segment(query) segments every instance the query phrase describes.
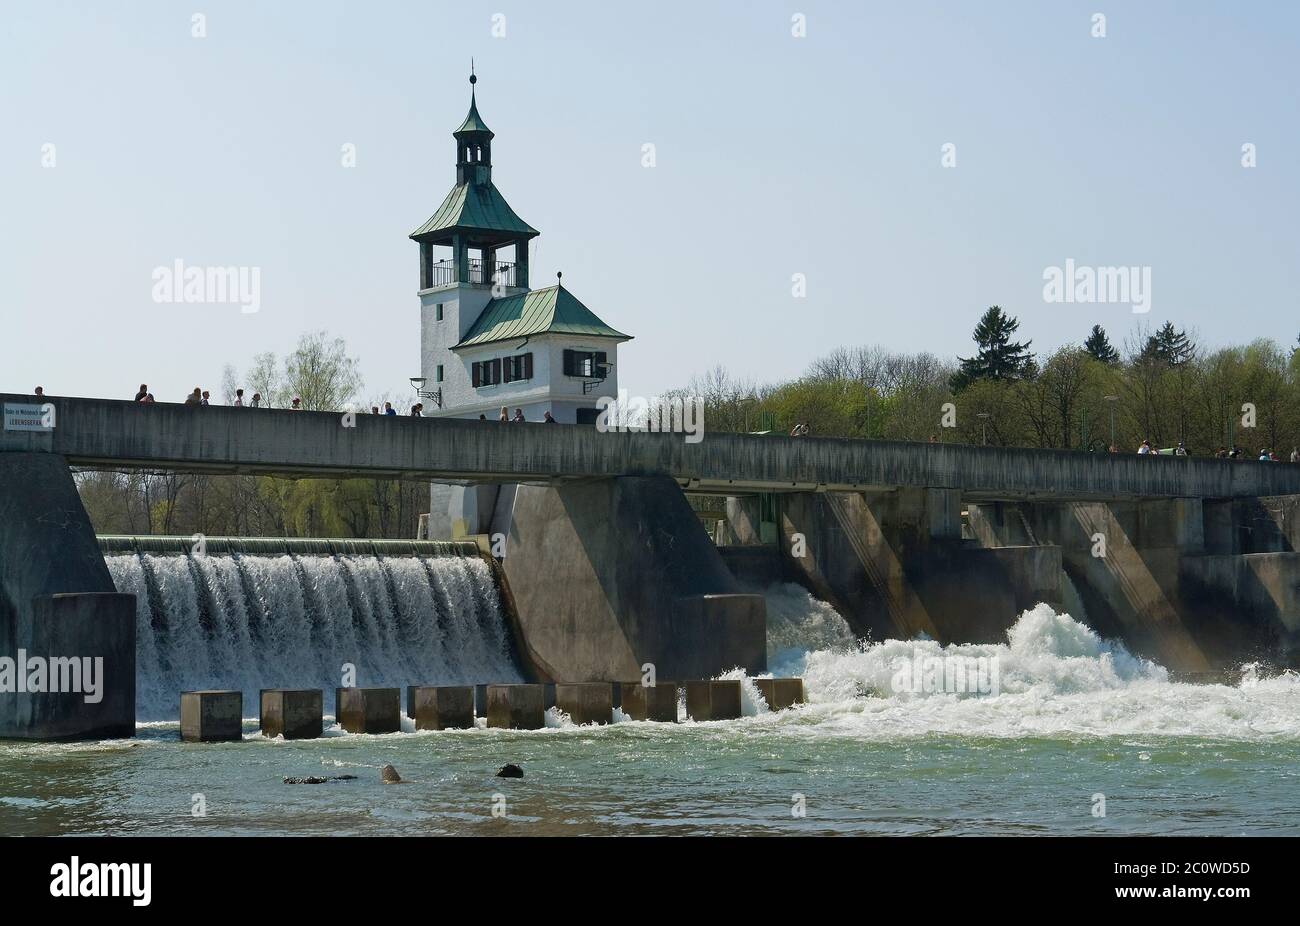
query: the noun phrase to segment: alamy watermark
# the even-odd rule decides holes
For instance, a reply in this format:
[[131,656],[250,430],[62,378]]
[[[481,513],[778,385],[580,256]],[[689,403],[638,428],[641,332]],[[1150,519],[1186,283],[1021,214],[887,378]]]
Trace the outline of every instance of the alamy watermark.
[[178,258],[169,266],[157,266],[152,273],[152,299],[158,303],[204,304],[237,304],[245,315],[256,313],[260,308],[260,267],[236,266],[187,266]]
[[931,694],[939,693],[988,695],[997,696],[1000,692],[999,656],[928,655],[915,650],[895,672],[891,679],[892,693]]
[[603,433],[615,433],[629,431],[642,431],[685,434],[685,443],[698,443],[703,440],[704,420],[704,403],[700,397],[669,396],[649,398],[629,395],[627,391],[620,389],[617,398],[602,395],[597,401],[596,431]]
[[1043,270],[1043,300],[1048,303],[1105,303],[1130,304],[1134,314],[1146,314],[1151,310],[1151,266],[1107,266],[1101,267],[1077,266],[1072,258],[1068,258],[1063,267],[1049,266]]
[[85,704],[99,704],[103,696],[103,657],[55,657],[29,656],[25,649],[19,648],[16,657],[0,656],[0,694],[49,693],[81,693]]

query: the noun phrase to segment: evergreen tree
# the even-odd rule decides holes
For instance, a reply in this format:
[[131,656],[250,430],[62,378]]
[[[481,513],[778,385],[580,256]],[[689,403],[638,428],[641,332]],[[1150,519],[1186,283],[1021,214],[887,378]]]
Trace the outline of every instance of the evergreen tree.
[[1179,366],[1193,359],[1196,355],[1197,347],[1184,330],[1176,330],[1171,322],[1167,321],[1155,334],[1148,337],[1138,358],[1138,362],[1163,364],[1171,368]]
[[1113,365],[1119,362],[1119,353],[1112,345],[1104,329],[1099,325],[1094,325],[1089,336],[1084,343],[1084,350],[1094,359],[1104,364]]
[[958,358],[961,366],[950,382],[954,390],[959,391],[978,379],[1013,381],[1030,376],[1035,368],[1029,348],[1032,342],[1014,342],[1010,339],[1019,327],[1018,320],[1007,314],[998,306],[992,306],[984,314],[974,331],[974,339],[979,349],[974,358]]

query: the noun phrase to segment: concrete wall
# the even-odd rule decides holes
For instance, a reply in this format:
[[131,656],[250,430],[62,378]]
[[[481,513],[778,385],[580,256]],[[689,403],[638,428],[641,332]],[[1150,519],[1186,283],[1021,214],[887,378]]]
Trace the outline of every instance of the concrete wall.
[[1103,503],[971,504],[970,531],[988,546],[1023,541],[1026,536],[1061,546],[1063,567],[1080,596],[1089,624],[1104,636],[1122,640],[1133,652],[1152,658],[1175,672],[1196,673],[1233,668],[1248,660],[1287,666],[1300,665],[1300,644],[1295,635],[1300,622],[1300,555],[1294,547],[1300,516],[1300,497],[1276,497],[1256,499],[1164,499]]
[[804,493],[784,497],[781,547],[789,569],[819,597],[835,605],[857,634],[879,639],[910,639],[922,633],[941,642],[1002,642],[1006,631],[1023,610],[1043,601],[1058,607],[1061,599],[1061,552],[1053,546],[1031,546],[986,550],[961,542],[960,500],[949,490],[904,490],[878,493]]
[[[30,608],[5,624],[0,632],[11,646],[0,649],[0,655],[15,659],[20,652],[46,661],[46,673],[53,660],[76,660],[80,690],[0,693],[0,737],[45,740],[118,738],[135,735],[136,654],[136,603],[134,594],[100,593],[42,595],[32,600]],[[97,680],[93,692],[88,685],[92,678]],[[53,684],[47,673],[45,688]]]
[[[39,595],[76,592],[116,592],[115,588],[65,459],[50,453],[0,453],[0,621],[30,620],[31,599]],[[0,645],[0,656],[6,652]]]
[[[458,419],[420,419],[359,415],[350,429],[338,414],[217,407],[199,409],[179,405],[52,397],[58,423],[52,435],[0,431],[0,450],[52,450],[79,464],[171,468],[186,471],[394,476],[442,481],[533,482],[625,475],[667,475],[695,491],[727,495],[750,491],[866,491],[904,487],[957,489],[966,500],[1033,498],[1114,499],[1139,497],[1252,497],[1300,494],[1300,465],[1178,458],[1147,462],[1145,457],[1027,449],[709,433],[698,443],[687,443],[680,434],[600,433],[589,427],[527,423],[506,429]],[[31,401],[31,397],[6,395],[2,401]]]
[[20,647],[30,656],[103,657],[111,691],[97,707],[83,704],[79,696],[0,693],[0,736],[42,739],[130,735],[134,733],[135,596],[117,594],[66,461],[52,453],[0,452],[0,657],[16,658]]
[[737,665],[755,672],[766,667],[766,607],[761,595],[743,595],[679,489],[670,479],[628,477],[550,488],[519,486],[511,501],[509,537],[502,565],[517,609],[527,656],[539,673],[555,681],[640,681],[642,664],[653,663],[659,679],[706,678]]

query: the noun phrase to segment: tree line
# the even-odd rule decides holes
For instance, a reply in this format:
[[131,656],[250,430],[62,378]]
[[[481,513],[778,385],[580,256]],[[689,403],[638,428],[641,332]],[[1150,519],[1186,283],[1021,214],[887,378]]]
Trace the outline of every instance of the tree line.
[[1188,331],[1167,322],[1153,330],[1141,326],[1119,347],[1098,324],[1077,343],[1066,344],[1047,354],[1034,353],[1031,342],[1015,340],[1020,322],[997,305],[984,312],[973,332],[974,353],[947,361],[927,352],[902,354],[878,346],[840,347],[813,361],[803,375],[787,383],[759,384],[734,377],[721,366],[693,379],[679,392],[704,399],[706,430],[788,432],[801,423],[815,436],[953,442],[1007,446],[1105,451],[1114,442],[1120,452],[1133,452],[1144,439],[1157,448],[1171,449],[1181,440],[1192,455],[1208,456],[1237,445],[1253,460],[1265,448],[1285,460],[1300,439],[1300,346],[1283,347],[1264,338],[1242,346],[1207,349]]

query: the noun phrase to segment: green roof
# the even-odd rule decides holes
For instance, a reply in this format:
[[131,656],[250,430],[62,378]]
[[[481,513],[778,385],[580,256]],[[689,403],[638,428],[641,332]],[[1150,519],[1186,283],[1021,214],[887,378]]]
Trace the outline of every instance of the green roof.
[[408,236],[415,239],[458,228],[506,233],[521,237],[533,237],[540,234],[518,217],[492,183],[463,183],[455,186],[432,217]]
[[469,112],[460,127],[452,135],[464,133],[484,133],[490,136],[494,135],[481,118],[477,110],[476,101],[472,91],[471,106]]
[[562,286],[558,285],[547,288],[491,300],[456,348],[550,333],[556,333],[617,338],[626,341],[631,337],[609,327]]

